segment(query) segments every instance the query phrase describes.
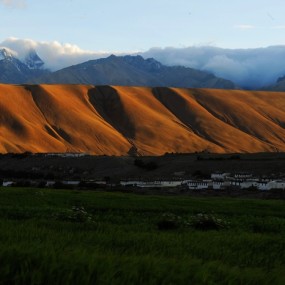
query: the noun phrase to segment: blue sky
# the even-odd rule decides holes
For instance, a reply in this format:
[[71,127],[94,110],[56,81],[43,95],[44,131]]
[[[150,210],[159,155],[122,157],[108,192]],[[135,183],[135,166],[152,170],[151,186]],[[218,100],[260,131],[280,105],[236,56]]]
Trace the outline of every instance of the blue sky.
[[70,43],[76,45],[85,50],[108,51],[144,51],[154,47],[181,47],[209,45],[226,48],[251,48],[285,44],[285,0],[242,0],[238,1],[218,0],[125,0],[51,0],[47,1],[33,0],[0,0],[0,33],[3,41],[9,37],[13,37],[38,41],[57,41],[61,43]]

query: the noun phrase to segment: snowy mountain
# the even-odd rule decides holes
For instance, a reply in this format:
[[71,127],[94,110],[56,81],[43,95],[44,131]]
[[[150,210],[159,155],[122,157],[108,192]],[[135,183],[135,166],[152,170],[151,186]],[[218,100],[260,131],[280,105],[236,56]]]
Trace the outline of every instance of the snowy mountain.
[[30,51],[26,56],[24,62],[30,69],[41,69],[43,67],[44,63],[40,57],[38,55],[35,50],[30,50]]
[[35,50],[30,50],[26,57],[23,61],[18,58],[17,57],[16,53],[6,48],[0,48],[0,82],[2,83],[19,84],[29,82],[33,78],[45,75],[50,72],[44,69],[43,68],[44,63],[37,54]]
[[12,60],[13,56],[12,51],[9,50],[5,48],[1,48],[3,49],[0,49],[0,60],[6,60],[4,59],[11,60]]

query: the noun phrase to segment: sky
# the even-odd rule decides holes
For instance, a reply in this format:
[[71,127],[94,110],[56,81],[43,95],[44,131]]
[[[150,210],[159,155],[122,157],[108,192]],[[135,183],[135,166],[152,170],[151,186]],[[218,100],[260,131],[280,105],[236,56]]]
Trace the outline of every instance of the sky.
[[238,1],[218,0],[106,0],[51,0],[47,1],[31,0],[0,0],[0,28],[2,39],[13,37],[27,39],[32,39],[36,41],[55,41],[74,44],[85,50],[108,51],[143,51],[153,47],[186,47],[196,45],[208,45],[226,48],[254,48],[285,44],[285,19],[284,15],[285,7],[285,0],[242,0]]
[[[51,0],[47,1],[31,0],[0,0],[0,46],[6,46],[16,50],[20,54],[30,47],[36,48],[39,54],[47,62],[47,67],[54,70],[73,64],[108,55],[112,53],[119,54],[137,53],[158,59],[165,64],[183,64],[187,66],[209,71],[243,85],[250,84],[256,87],[262,79],[266,84],[271,83],[278,77],[285,74],[285,68],[281,66],[285,53],[285,0],[242,0],[238,1],[218,0],[80,0]],[[260,68],[266,69],[261,73]]]

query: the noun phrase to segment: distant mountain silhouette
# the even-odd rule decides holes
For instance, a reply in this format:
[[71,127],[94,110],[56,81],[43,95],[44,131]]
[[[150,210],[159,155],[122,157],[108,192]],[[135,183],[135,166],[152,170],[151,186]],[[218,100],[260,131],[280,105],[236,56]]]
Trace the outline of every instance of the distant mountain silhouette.
[[210,73],[180,66],[166,66],[152,58],[146,59],[140,56],[124,56],[120,57],[112,55],[107,58],[92,60],[76,65],[62,69],[33,80],[30,82],[38,84],[46,83],[51,84],[83,84],[106,85],[133,86],[185,87],[206,88],[235,89],[237,88],[233,82],[217,77]]
[[265,90],[274,91],[285,91],[285,76],[279,78],[278,79],[275,84],[262,88]]

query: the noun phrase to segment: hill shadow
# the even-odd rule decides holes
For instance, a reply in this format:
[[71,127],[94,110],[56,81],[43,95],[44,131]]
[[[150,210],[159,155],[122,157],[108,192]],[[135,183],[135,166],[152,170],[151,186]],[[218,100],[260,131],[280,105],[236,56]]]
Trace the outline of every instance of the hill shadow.
[[191,107],[190,103],[176,92],[170,88],[164,87],[156,87],[151,89],[154,97],[162,104],[179,120],[177,123],[180,124],[190,132],[194,133],[198,136],[218,146],[224,147],[218,142],[211,137],[204,129],[201,125],[195,113],[191,111]]
[[135,139],[136,131],[134,124],[127,113],[124,105],[120,96],[116,90],[112,87],[107,85],[103,85],[101,86],[97,86],[92,88],[88,90],[88,95],[89,101],[102,118],[127,139]]

